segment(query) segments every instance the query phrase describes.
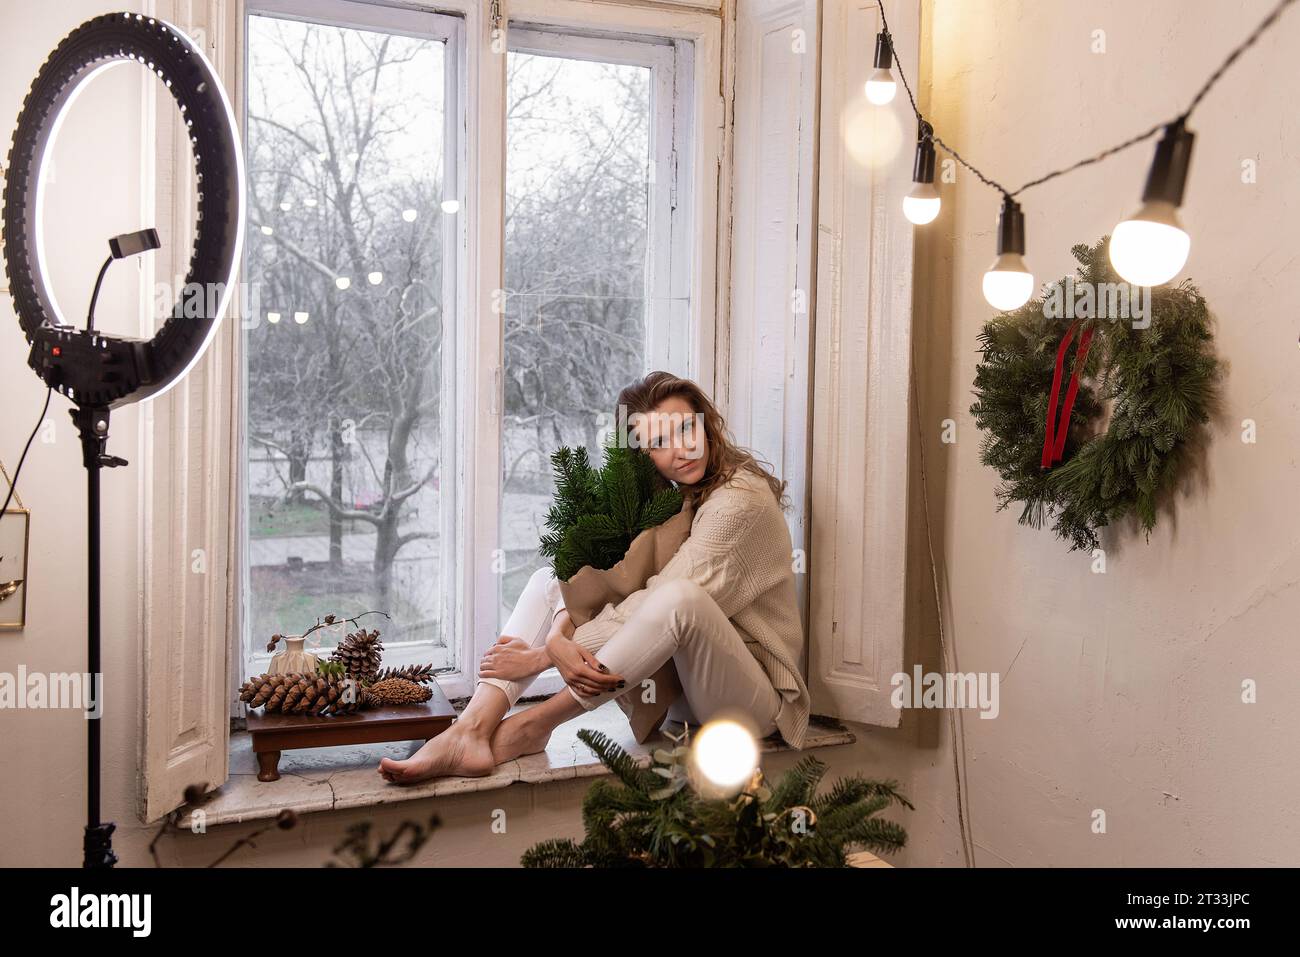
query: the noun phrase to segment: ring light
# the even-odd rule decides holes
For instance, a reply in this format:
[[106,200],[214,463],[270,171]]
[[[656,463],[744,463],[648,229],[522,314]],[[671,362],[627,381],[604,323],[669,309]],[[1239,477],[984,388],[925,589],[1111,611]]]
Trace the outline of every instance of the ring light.
[[[103,468],[128,464],[106,452],[111,409],[162,394],[192,368],[210,343],[230,300],[244,232],[244,169],[234,114],[220,81],[202,51],[180,30],[165,21],[126,12],[92,18],[67,35],[41,67],[20,112],[9,157],[2,226],[5,259],[15,311],[30,349],[28,362],[42,380],[76,404],[70,413],[79,433],[87,476],[88,564],[88,669],[96,688],[93,700],[100,701],[100,473]],[[45,174],[56,136],[73,102],[97,74],[132,60],[156,74],[175,99],[188,132],[197,175],[197,218],[186,281],[171,314],[150,340],[102,334],[93,330],[94,303],[109,261],[159,248],[157,232],[149,228],[110,240],[111,257],[100,271],[85,329],[66,323],[48,286],[42,222]],[[85,867],[110,867],[117,861],[110,840],[115,824],[100,821],[100,719],[87,720],[88,806],[83,845]]]
[[[119,12],[97,17],[76,28],[58,45],[39,72],[24,103],[14,135],[4,193],[3,233],[6,263],[16,312],[31,350],[28,363],[45,382],[84,408],[108,409],[161,394],[188,372],[210,343],[230,299],[244,234],[243,211],[244,169],[234,113],[220,81],[202,51],[182,31],[163,20]],[[157,75],[175,99],[188,131],[197,173],[197,225],[186,279],[172,313],[150,340],[101,334],[67,325],[48,289],[41,219],[45,172],[58,131],[76,97],[99,72],[127,61],[135,61]]]

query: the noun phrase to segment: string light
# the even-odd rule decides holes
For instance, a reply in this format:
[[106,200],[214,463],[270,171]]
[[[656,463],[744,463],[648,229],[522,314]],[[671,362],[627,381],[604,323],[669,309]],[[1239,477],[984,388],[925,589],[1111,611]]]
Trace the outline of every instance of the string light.
[[874,71],[865,83],[865,95],[872,104],[879,106],[888,105],[896,96],[896,84],[890,69],[892,62],[892,44],[887,30],[877,33],[874,62]]
[[1158,145],[1142,196],[1143,205],[1137,212],[1117,225],[1113,232],[1109,253],[1112,264],[1123,279],[1137,286],[1156,286],[1170,281],[1184,267],[1190,248],[1190,238],[1176,215],[1184,194],[1194,136],[1179,119],[1169,125]]
[[[1000,191],[1004,199],[998,225],[997,258],[983,280],[984,295],[995,308],[1010,310],[1023,305],[1033,293],[1033,277],[1024,262],[1024,215],[1015,197],[1027,190],[1101,161],[1162,133],[1142,197],[1142,206],[1135,214],[1119,223],[1111,235],[1110,252],[1112,264],[1123,279],[1139,286],[1158,285],[1173,279],[1186,263],[1191,241],[1176,215],[1183,198],[1194,136],[1186,127],[1186,120],[1233,63],[1260,38],[1296,0],[1280,0],[1244,41],[1234,48],[1200,88],[1185,111],[1174,120],[1162,122],[1110,148],[1029,181],[1012,191],[984,173],[941,139],[920,112],[901,64],[897,70],[919,125],[918,146],[913,192],[904,199],[904,212],[909,220],[920,225],[933,220],[938,211],[938,194],[921,189],[925,185],[916,173],[922,169],[924,145],[942,149],[986,186]],[[882,25],[876,44],[876,70],[867,84],[866,95],[871,102],[883,105],[892,99],[894,48],[882,0],[876,0]],[[925,201],[934,202],[934,217],[918,219],[926,210]]]
[[340,290],[346,290],[350,287],[351,281],[349,277],[340,276],[335,279],[335,285]]
[[383,280],[383,274],[379,271],[372,271],[367,275],[368,282],[372,285],[379,285]]
[[415,208],[407,208],[401,213],[401,217],[405,222],[410,223],[414,222],[419,214]]
[[1024,261],[1025,245],[1024,216],[1018,203],[1007,195],[999,215],[997,234],[997,257],[983,279],[983,293],[990,305],[1001,311],[1013,311],[1028,301],[1034,290],[1033,276]]
[[930,223],[938,216],[941,205],[941,198],[934,184],[936,153],[932,139],[933,129],[929,123],[923,120],[919,124],[918,139],[914,164],[913,180],[915,184],[910,194],[903,199],[903,212],[907,219],[915,225],[924,225]]

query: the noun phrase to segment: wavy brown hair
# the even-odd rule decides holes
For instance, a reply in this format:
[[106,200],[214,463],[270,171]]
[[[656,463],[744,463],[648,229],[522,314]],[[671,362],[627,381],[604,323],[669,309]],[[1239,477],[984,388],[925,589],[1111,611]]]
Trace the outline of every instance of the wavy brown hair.
[[625,408],[628,419],[637,413],[648,414],[669,397],[681,396],[697,414],[703,413],[709,458],[701,481],[689,486],[681,486],[681,490],[693,508],[697,508],[718,488],[725,484],[741,469],[752,471],[767,482],[779,506],[784,510],[790,507],[786,489],[787,483],[774,475],[771,465],[755,456],[753,452],[737,445],[721,414],[701,388],[692,381],[664,371],[654,371],[625,387],[619,394],[614,421],[620,421],[619,411]]

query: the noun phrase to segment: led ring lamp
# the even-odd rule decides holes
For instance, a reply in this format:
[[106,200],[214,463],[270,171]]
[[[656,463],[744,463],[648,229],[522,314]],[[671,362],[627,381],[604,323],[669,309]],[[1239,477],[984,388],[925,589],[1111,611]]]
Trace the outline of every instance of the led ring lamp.
[[[88,620],[89,674],[99,681],[99,469],[127,463],[105,453],[110,409],[161,394],[189,371],[210,343],[230,299],[243,236],[244,173],[235,117],[220,81],[202,51],[181,30],[161,20],[125,12],[92,18],[66,36],[40,69],[19,115],[10,155],[4,192],[3,241],[11,294],[24,335],[31,347],[28,362],[42,380],[78,406],[70,412],[81,436],[84,464],[88,472]],[[107,335],[66,324],[47,285],[41,221],[44,173],[57,132],[73,101],[96,74],[130,59],[155,73],[175,99],[188,132],[196,166],[198,199],[197,227],[186,282],[171,314],[150,340]],[[112,824],[99,822],[99,723],[88,720],[88,819],[84,841],[85,866],[110,866],[117,861],[111,849]],[[148,243],[131,251],[157,248],[156,233]],[[127,255],[114,240],[113,257]]]

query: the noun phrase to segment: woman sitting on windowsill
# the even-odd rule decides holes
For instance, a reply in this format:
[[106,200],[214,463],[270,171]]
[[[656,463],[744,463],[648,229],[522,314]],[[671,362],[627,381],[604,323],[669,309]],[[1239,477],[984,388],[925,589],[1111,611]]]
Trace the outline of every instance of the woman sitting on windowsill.
[[[502,763],[544,749],[555,727],[618,696],[632,692],[672,658],[685,695],[668,715],[697,724],[718,715],[747,716],[759,738],[778,731],[792,747],[802,748],[809,716],[809,694],[800,669],[805,643],[796,601],[790,536],[783,514],[785,483],[768,473],[752,454],[734,445],[716,408],[694,382],[656,371],[621,391],[618,402],[634,425],[636,442],[649,453],[658,471],[682,490],[694,508],[690,534],[663,570],[639,590],[576,629],[563,607],[558,585],[549,566],[533,574],[498,641],[483,657],[474,696],[454,724],[407,760],[382,759],[378,771],[386,780],[404,785],[444,775],[483,776]],[[554,665],[568,686],[542,703],[504,718],[537,674]]]

